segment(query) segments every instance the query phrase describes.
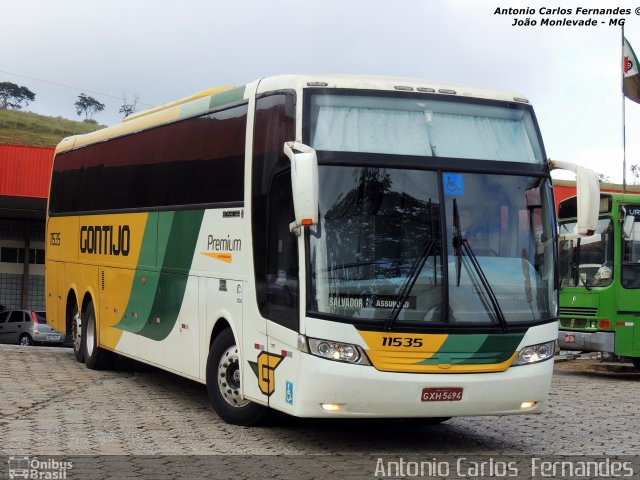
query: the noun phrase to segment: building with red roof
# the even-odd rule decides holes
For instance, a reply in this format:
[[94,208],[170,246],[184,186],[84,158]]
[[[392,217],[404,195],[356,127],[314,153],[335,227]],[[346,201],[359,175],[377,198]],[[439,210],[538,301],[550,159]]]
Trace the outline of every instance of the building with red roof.
[[44,243],[46,208],[54,148],[7,145],[0,144],[0,305],[7,309],[27,308],[37,310],[44,310]]

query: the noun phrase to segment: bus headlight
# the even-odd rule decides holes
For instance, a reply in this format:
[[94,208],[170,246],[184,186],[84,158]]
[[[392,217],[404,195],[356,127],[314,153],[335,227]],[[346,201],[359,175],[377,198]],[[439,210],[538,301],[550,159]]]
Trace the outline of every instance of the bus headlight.
[[368,358],[360,346],[352,344],[312,338],[308,338],[309,353],[316,356],[331,360],[361,365],[370,365]]
[[555,354],[555,348],[556,342],[553,341],[543,343],[522,348],[511,366],[526,365],[541,362],[552,358]]

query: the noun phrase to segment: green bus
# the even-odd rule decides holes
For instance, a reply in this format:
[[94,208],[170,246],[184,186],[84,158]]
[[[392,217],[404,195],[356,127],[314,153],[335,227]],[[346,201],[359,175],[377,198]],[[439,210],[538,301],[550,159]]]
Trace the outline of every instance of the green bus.
[[558,212],[559,229],[560,321],[558,339],[559,347],[564,350],[611,353],[621,357],[629,357],[636,368],[640,369],[640,194],[601,193],[598,225],[593,235],[579,238],[575,233],[577,210],[576,197],[571,197],[560,202]]

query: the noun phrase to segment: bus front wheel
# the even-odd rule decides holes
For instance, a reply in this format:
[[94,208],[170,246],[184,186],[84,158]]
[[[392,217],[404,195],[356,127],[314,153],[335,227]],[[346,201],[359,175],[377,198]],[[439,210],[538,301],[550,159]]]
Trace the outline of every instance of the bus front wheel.
[[110,359],[110,353],[98,347],[97,336],[97,329],[96,318],[93,303],[91,300],[86,307],[82,317],[81,344],[86,367],[93,370],[102,370],[108,366]]
[[213,407],[222,420],[228,423],[245,426],[255,425],[262,420],[266,412],[266,408],[243,398],[240,393],[241,371],[237,345],[231,330],[227,328],[216,337],[211,346],[207,361],[206,374],[206,382],[208,394]]

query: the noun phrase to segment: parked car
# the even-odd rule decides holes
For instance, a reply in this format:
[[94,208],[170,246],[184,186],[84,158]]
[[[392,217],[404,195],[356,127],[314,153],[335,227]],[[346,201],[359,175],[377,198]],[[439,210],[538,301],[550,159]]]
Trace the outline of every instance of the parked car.
[[21,310],[9,310],[0,312],[0,343],[11,344],[18,344],[26,346],[38,343],[56,343],[61,344],[65,339],[64,335],[56,331],[46,323],[46,313],[43,311]]

